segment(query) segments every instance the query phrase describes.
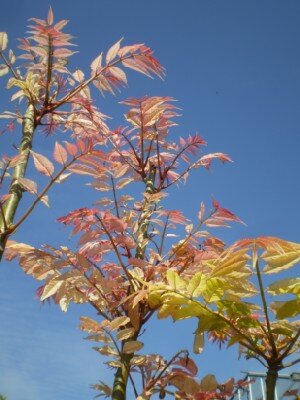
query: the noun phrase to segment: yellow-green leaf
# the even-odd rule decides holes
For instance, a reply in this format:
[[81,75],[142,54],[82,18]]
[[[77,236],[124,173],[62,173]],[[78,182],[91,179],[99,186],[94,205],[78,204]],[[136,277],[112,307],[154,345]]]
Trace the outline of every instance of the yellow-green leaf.
[[261,258],[265,261],[266,265],[263,271],[265,273],[271,274],[272,273],[277,273],[290,268],[296,264],[300,262],[300,244],[281,240],[277,240],[270,244],[266,250],[262,255]]
[[286,278],[273,283],[268,287],[267,291],[272,295],[287,294],[291,294],[300,295],[300,278]]
[[168,283],[173,289],[178,290],[185,290],[187,285],[187,283],[180,277],[176,271],[170,269],[170,270],[167,271],[167,275],[166,273]]
[[202,294],[202,293],[206,286],[206,279],[205,275],[201,272],[199,272],[195,274],[189,282],[187,286],[187,290],[190,296],[193,297],[197,297]]
[[300,299],[293,299],[295,300],[291,300],[284,302],[274,302],[271,304],[271,308],[275,313],[277,318],[280,319],[290,318],[294,317],[300,313]]

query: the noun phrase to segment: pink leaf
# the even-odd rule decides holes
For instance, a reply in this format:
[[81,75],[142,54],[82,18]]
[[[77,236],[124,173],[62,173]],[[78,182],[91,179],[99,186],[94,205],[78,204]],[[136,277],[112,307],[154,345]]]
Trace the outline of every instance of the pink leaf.
[[54,167],[50,160],[44,156],[31,150],[31,154],[32,154],[35,167],[36,167],[37,171],[44,175],[48,176],[52,176],[52,175],[54,171]]
[[54,20],[53,10],[52,9],[50,5],[48,13],[47,20],[48,25],[52,25]]
[[74,157],[75,157],[78,151],[78,150],[75,144],[67,142],[66,140],[65,142],[66,148],[68,153]]
[[56,141],[55,146],[53,156],[55,160],[56,161],[61,164],[63,165],[66,163],[67,159],[67,152],[63,146],[57,142]]
[[18,178],[18,182],[22,187],[22,188],[31,193],[36,195],[37,193],[37,186],[36,182],[33,181],[29,179],[25,178]]

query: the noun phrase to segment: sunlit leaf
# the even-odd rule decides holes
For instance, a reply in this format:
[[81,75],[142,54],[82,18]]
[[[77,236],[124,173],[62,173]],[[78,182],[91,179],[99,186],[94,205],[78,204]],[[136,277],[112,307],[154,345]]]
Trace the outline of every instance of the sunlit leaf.
[[50,160],[48,158],[41,154],[35,152],[31,150],[31,153],[33,157],[35,168],[36,166],[37,171],[44,175],[48,176],[52,176],[54,171],[54,167]]
[[143,343],[139,341],[126,341],[123,347],[123,353],[128,354],[134,353],[138,351],[143,347]]
[[6,49],[8,42],[8,36],[6,32],[0,32],[0,51],[4,51]]

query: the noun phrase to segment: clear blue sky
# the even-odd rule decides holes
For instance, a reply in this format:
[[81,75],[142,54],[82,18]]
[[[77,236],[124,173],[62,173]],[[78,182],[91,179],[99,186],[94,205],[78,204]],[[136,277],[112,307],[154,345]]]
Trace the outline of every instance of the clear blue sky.
[[[232,165],[215,164],[211,172],[195,172],[186,186],[172,193],[173,207],[181,207],[190,218],[195,218],[201,201],[209,202],[212,195],[246,222],[247,226],[235,226],[230,230],[220,232],[220,236],[229,243],[244,236],[271,235],[300,242],[299,189],[300,116],[300,2],[296,0],[283,1],[273,0],[190,0],[185,2],[178,0],[109,0],[61,1],[55,0],[51,2],[56,18],[71,20],[66,30],[75,36],[79,54],[73,57],[73,67],[88,71],[91,60],[122,36],[128,44],[144,42],[155,50],[155,54],[166,68],[166,79],[152,81],[133,73],[129,75],[129,88],[116,97],[98,98],[102,111],[114,117],[111,126],[117,125],[124,110],[116,101],[130,96],[155,95],[168,95],[178,99],[183,114],[175,131],[182,136],[198,132],[207,140],[209,151],[220,151],[230,154],[234,161]],[[79,315],[93,315],[93,311],[82,307],[72,307],[66,315],[53,305],[40,306],[33,294],[38,284],[21,272],[15,264],[4,263],[0,267],[0,393],[7,395],[9,400],[78,400],[92,398],[94,393],[88,387],[98,379],[109,380],[112,373],[102,366],[100,358],[82,338],[83,334],[77,328]],[[61,187],[50,197],[51,209],[40,207],[31,219],[17,232],[17,239],[35,245],[45,243],[60,244],[68,242],[68,232],[55,222],[55,218],[77,207],[91,205],[93,199],[88,188],[78,188],[73,181]],[[175,325],[166,321],[158,324],[154,319],[144,337],[149,352],[157,351],[169,356],[180,348],[190,347],[196,322],[182,322]],[[10,0],[1,2],[0,31],[8,31],[11,48],[16,46],[16,37],[23,37],[29,17],[45,17],[50,3],[40,0]],[[218,378],[238,377],[241,369],[260,369],[255,363],[237,362],[237,351],[221,351],[209,348],[197,359],[201,374],[215,373]],[[9,109],[4,85],[0,82],[1,93],[0,110]],[[1,153],[7,139],[0,138]],[[43,151],[49,151],[48,145],[43,141]],[[15,132],[15,143],[19,139]]]

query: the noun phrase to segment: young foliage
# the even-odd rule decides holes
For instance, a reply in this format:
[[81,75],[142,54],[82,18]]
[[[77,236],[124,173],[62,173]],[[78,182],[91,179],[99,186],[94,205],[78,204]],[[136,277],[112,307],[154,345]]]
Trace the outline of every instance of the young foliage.
[[[154,57],[151,49],[141,44],[121,47],[121,40],[111,47],[102,61],[102,53],[91,63],[90,72],[86,77],[81,70],[69,70],[69,58],[75,53],[72,49],[72,36],[63,31],[68,21],[64,20],[55,22],[51,7],[47,19],[43,20],[31,18],[29,36],[20,40],[19,49],[21,54],[15,55],[13,51],[8,49],[8,38],[5,32],[0,32],[0,57],[3,63],[0,67],[0,76],[8,75],[7,88],[14,90],[11,100],[22,103],[16,112],[5,111],[0,117],[11,121],[3,131],[12,131],[16,123],[21,125],[22,132],[17,154],[3,155],[0,165],[0,187],[2,192],[0,199],[0,260],[8,238],[31,212],[39,201],[48,204],[46,194],[53,184],[63,182],[68,176],[64,172],[83,155],[91,153],[106,143],[109,130],[106,123],[106,116],[95,106],[90,89],[92,83],[103,95],[106,91],[111,93],[128,84],[125,69],[132,69],[150,77],[154,75],[163,76],[163,69],[160,64]],[[40,131],[50,135],[57,131],[70,132],[72,143],[56,143],[53,154],[53,161],[48,159],[37,151],[32,151],[35,136]],[[48,182],[42,190],[38,191],[36,182],[26,176],[27,164],[32,159],[37,172],[49,178]],[[25,214],[15,222],[15,217],[22,195],[26,191],[34,195],[35,199]],[[60,165],[60,169],[56,173],[54,162]],[[68,161],[68,153],[71,157]]]
[[[99,191],[106,192],[108,196],[100,199],[93,208],[83,208],[72,211],[66,216],[59,218],[60,222],[73,227],[73,234],[79,234],[78,249],[74,251],[64,246],[57,249],[46,245],[41,251],[28,245],[12,242],[8,244],[6,255],[8,259],[18,257],[21,266],[26,273],[39,280],[45,281],[39,292],[42,301],[51,298],[66,312],[70,302],[90,304],[104,320],[100,322],[87,318],[81,318],[81,329],[90,334],[89,339],[101,342],[95,349],[101,354],[113,358],[107,364],[116,369],[115,383],[110,392],[105,385],[104,393],[110,393],[113,399],[125,399],[128,378],[133,383],[131,373],[138,369],[142,374],[142,398],[147,398],[158,390],[163,391],[166,385],[174,382],[174,372],[168,363],[162,363],[160,356],[140,356],[143,345],[139,338],[144,326],[154,313],[147,303],[149,285],[153,285],[164,277],[166,272],[178,267],[187,268],[181,262],[206,256],[207,248],[216,258],[225,245],[209,233],[200,230],[203,225],[208,224],[216,215],[214,225],[224,226],[229,221],[240,221],[234,215],[214,201],[212,209],[206,214],[202,204],[199,224],[194,228],[180,210],[169,210],[163,207],[166,189],[185,180],[192,169],[203,167],[207,169],[213,159],[231,161],[227,155],[220,153],[203,155],[202,150],[206,142],[197,134],[175,143],[169,139],[169,130],[174,124],[174,119],[177,115],[173,99],[166,97],[145,97],[141,99],[127,99],[122,103],[129,107],[124,119],[132,126],[117,129],[108,133],[106,151],[92,151],[84,155],[67,170],[91,177],[91,187]],[[178,226],[185,227],[186,237],[178,242],[172,239],[174,229]],[[143,191],[140,199],[133,198],[130,194],[140,187]],[[190,399],[191,392],[176,383],[176,387]],[[204,239],[206,250],[199,249],[199,238]],[[156,381],[152,371],[160,377]],[[161,365],[166,367],[161,375]],[[192,379],[186,373],[188,381]]]
[[272,237],[260,237],[256,239],[246,239],[238,241],[220,253],[218,257],[208,257],[197,262],[193,261],[189,262],[185,271],[170,269],[166,272],[165,281],[149,286],[149,304],[152,309],[158,309],[158,317],[163,318],[170,316],[175,320],[194,317],[198,318],[198,326],[195,336],[194,349],[196,353],[202,352],[204,332],[214,341],[227,342],[228,347],[238,342],[240,349],[240,353],[249,358],[255,358],[267,368],[267,399],[273,399],[275,383],[280,370],[297,363],[300,359],[295,359],[289,362],[285,360],[299,349],[300,323],[296,318],[300,311],[300,287],[298,278],[285,278],[281,277],[268,285],[264,285],[264,276],[278,274],[296,265],[300,260],[300,245]]

